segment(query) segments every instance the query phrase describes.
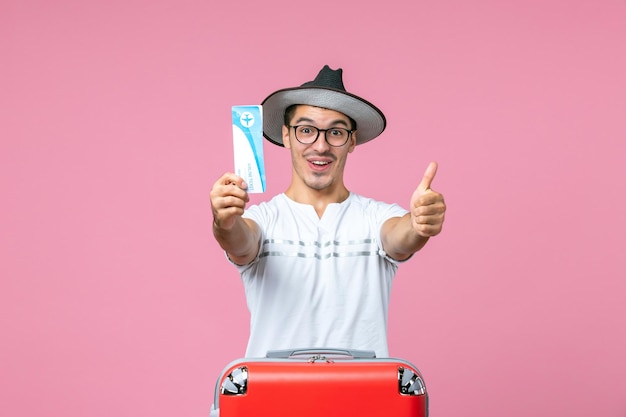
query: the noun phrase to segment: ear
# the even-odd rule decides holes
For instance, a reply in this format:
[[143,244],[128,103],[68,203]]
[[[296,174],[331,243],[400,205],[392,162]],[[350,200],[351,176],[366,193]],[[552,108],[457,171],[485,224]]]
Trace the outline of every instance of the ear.
[[351,134],[349,147],[348,149],[348,153],[352,153],[354,150],[356,146],[356,142],[357,138],[356,139],[357,131],[355,131]]
[[289,129],[287,126],[283,125],[282,130],[282,135],[283,143],[286,148],[290,148],[290,142]]

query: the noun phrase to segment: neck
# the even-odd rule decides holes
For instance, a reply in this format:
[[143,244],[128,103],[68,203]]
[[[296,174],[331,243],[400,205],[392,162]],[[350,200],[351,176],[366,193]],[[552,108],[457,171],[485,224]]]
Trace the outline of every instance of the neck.
[[294,201],[303,204],[307,204],[313,206],[317,214],[321,218],[327,206],[334,203],[340,203],[346,200],[350,194],[349,190],[344,186],[343,186],[336,190],[322,189],[324,190],[317,190],[310,188],[301,189],[292,185],[285,191],[285,195]]

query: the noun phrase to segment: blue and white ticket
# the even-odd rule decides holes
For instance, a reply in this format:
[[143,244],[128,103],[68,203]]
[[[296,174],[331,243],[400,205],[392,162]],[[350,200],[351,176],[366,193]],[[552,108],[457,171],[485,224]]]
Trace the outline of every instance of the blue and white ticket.
[[235,173],[243,178],[248,186],[247,193],[263,193],[266,189],[266,179],[264,163],[263,146],[264,142],[263,137],[262,106],[258,105],[245,105],[243,106],[232,106],[232,120],[234,155]]

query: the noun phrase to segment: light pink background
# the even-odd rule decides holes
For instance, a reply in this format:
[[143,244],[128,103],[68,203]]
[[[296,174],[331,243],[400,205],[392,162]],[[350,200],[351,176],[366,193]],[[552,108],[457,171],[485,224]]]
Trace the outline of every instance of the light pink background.
[[[311,80],[324,63],[344,69],[346,87],[379,105],[390,122],[382,137],[357,149],[348,162],[347,182],[351,190],[405,205],[430,160],[441,165],[433,187],[445,194],[449,208],[444,232],[399,270],[393,293],[389,327],[391,355],[413,361],[425,374],[433,417],[626,416],[626,206],[626,4],[623,0],[395,1],[365,3],[322,0],[308,4],[290,1],[238,2],[180,1],[2,1],[0,5],[0,324],[0,405],[5,416],[208,416],[217,375],[228,362],[244,355],[248,318],[241,282],[211,237],[209,189],[220,174],[232,168],[230,105],[259,103],[269,92]],[[291,166],[286,150],[266,146],[268,194],[254,197],[256,203],[286,188]]]

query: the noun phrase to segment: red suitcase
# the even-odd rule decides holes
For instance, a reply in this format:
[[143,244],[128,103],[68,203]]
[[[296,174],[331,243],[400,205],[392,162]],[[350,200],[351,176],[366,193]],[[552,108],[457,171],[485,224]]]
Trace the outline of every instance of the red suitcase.
[[428,417],[428,396],[422,375],[416,367],[404,360],[389,358],[375,358],[373,352],[365,351],[325,349],[306,349],[300,350],[269,352],[266,358],[239,359],[226,366],[216,383],[214,401],[210,417],[306,417],[361,416]]

